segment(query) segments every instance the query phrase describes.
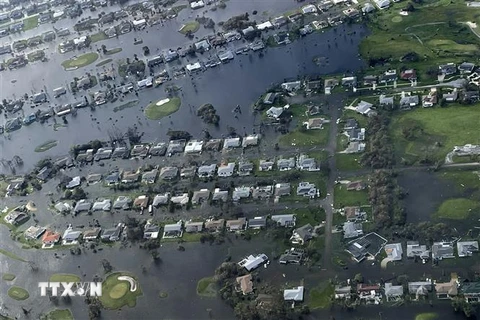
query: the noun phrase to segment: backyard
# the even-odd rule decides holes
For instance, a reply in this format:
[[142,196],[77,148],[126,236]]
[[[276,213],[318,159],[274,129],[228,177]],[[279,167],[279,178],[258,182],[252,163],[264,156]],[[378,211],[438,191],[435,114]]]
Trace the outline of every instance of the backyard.
[[[368,195],[368,189],[358,191],[354,190],[348,191],[345,184],[336,184],[334,192],[334,206],[337,210],[346,206],[361,206],[369,204]],[[352,180],[363,180],[360,178],[353,178]]]
[[301,147],[306,146],[325,146],[328,141],[329,125],[325,124],[322,129],[308,130],[302,128],[298,128],[284,135],[280,136],[279,141],[280,146],[288,146],[286,147],[295,146]]

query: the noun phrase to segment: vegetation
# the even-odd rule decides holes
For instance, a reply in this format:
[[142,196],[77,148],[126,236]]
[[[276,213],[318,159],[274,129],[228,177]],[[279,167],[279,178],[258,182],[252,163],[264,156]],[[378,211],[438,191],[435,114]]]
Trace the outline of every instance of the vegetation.
[[84,67],[95,62],[98,58],[99,57],[98,53],[94,52],[90,52],[68,60],[62,62],[62,66],[66,69],[77,68]]
[[121,63],[118,69],[118,72],[121,77],[125,77],[129,75],[133,75],[139,77],[139,78],[143,78],[145,71],[146,66],[144,61],[142,60],[137,60],[131,61],[128,59],[123,63]]
[[54,310],[53,310],[48,313],[40,318],[42,320],[74,320],[72,312],[68,309],[56,309]]
[[339,171],[350,171],[357,170],[362,168],[361,163],[360,165],[361,154],[353,154],[337,153],[336,155],[335,153],[336,166]]
[[200,27],[200,23],[196,21],[186,22],[180,29],[179,32],[183,34],[190,34],[194,33],[198,31]]
[[200,106],[197,111],[197,116],[199,116],[205,123],[210,124],[218,125],[220,120],[220,117],[216,114],[216,110],[213,106],[212,104],[205,104],[201,106]]
[[12,259],[23,262],[27,262],[28,261],[20,257],[15,254],[3,249],[0,249],[0,254],[4,255]]
[[34,151],[40,153],[40,152],[44,152],[56,146],[57,146],[58,142],[57,140],[50,140],[38,146],[34,149]]
[[32,52],[31,52],[27,54],[27,58],[29,62],[33,62],[37,61],[42,60],[45,58],[45,52],[42,50],[37,50]]
[[384,113],[370,118],[369,119],[366,130],[367,141],[367,145],[361,159],[361,165],[375,169],[382,168],[391,168],[394,164],[394,159],[392,145],[390,140],[388,131],[389,119]]
[[120,48],[113,48],[115,49],[106,50],[104,54],[107,55],[112,55],[120,52],[124,49]]
[[50,277],[49,281],[52,282],[80,282],[80,280],[81,280],[79,276],[72,274],[54,274]]
[[312,309],[324,309],[330,307],[334,294],[334,286],[330,283],[323,283],[317,287],[310,290],[310,293],[308,301],[308,306]]
[[281,136],[279,139],[279,144],[283,146],[289,146],[287,147],[295,146],[299,147],[310,146],[324,146],[327,144],[329,132],[329,125],[324,123],[323,129],[313,130],[308,130],[302,126],[298,128],[293,131]]
[[176,112],[180,108],[181,102],[180,98],[174,97],[167,100],[162,100],[156,103],[152,103],[147,106],[145,110],[145,114],[148,119],[153,120],[158,120],[170,115]]
[[23,31],[25,31],[33,29],[37,27],[38,25],[39,16],[38,15],[34,15],[23,19]]
[[[338,184],[335,186],[334,197],[334,204],[335,208],[341,208],[347,206],[357,206],[368,205],[369,203],[368,199],[369,195],[367,190],[363,190],[357,191],[353,190],[348,192],[346,185]],[[356,180],[355,178],[351,180]]]
[[438,318],[438,314],[433,312],[428,312],[430,313],[421,313],[416,315],[415,320],[434,320]]
[[449,199],[444,201],[440,206],[438,210],[434,215],[435,218],[457,220],[463,220],[468,218],[473,211],[477,211],[479,207],[479,203],[471,199],[461,198],[454,199]]
[[376,224],[378,228],[388,227],[396,225],[402,225],[405,223],[406,215],[404,209],[400,206],[399,199],[403,198],[403,192],[396,183],[395,177],[393,173],[388,171],[375,171],[370,177],[370,182],[369,199],[372,206],[372,213]]
[[226,31],[233,30],[243,29],[256,24],[252,21],[249,21],[249,13],[239,15],[229,18],[226,22],[222,23],[218,23],[221,24],[224,30],[228,30]]
[[16,286],[12,286],[8,291],[8,296],[16,300],[21,301],[25,300],[29,298],[29,294],[28,291],[20,287]]
[[215,287],[215,279],[212,277],[207,277],[199,280],[197,284],[197,293],[199,296],[208,297],[214,297],[217,295],[217,291]]
[[118,276],[127,276],[134,277],[130,274],[119,272],[110,274],[103,282],[102,285],[102,295],[99,299],[104,308],[109,309],[119,309],[126,305],[133,308],[136,304],[137,297],[143,295],[137,281],[137,289],[133,292],[130,291],[130,286],[128,282],[122,280],[118,280]]
[[131,100],[133,101],[129,101],[121,105],[114,107],[113,111],[116,112],[118,112],[128,108],[131,108],[137,105],[139,101],[137,100]]
[[106,59],[104,60],[103,60],[95,65],[97,66],[95,67],[100,67],[105,65],[113,61],[112,59]]
[[100,32],[93,34],[89,36],[90,38],[91,43],[93,43],[101,41],[108,39],[108,36],[104,33],[106,32],[101,31]]
[[5,281],[12,281],[17,277],[14,274],[6,273],[2,275],[2,279]]

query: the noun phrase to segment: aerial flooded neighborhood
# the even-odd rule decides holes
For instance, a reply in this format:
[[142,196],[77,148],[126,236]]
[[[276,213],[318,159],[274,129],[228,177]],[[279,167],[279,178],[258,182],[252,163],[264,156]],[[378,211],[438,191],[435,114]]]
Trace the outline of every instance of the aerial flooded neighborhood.
[[461,0],[150,0],[5,0],[0,3],[0,319],[70,320],[75,319],[291,319],[438,320],[475,319],[480,316],[480,60],[480,2]]

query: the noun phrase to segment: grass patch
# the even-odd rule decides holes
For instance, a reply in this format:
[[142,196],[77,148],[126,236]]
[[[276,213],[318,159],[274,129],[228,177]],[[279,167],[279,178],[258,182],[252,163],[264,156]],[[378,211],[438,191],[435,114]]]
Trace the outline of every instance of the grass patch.
[[54,274],[50,277],[49,281],[52,282],[79,282],[81,281],[80,277],[74,274]]
[[99,32],[91,35],[90,34],[90,39],[92,43],[93,43],[101,41],[108,39],[107,35],[102,31]]
[[28,291],[20,287],[16,286],[12,286],[8,291],[8,296],[16,300],[21,301],[25,300],[29,298],[29,294]]
[[34,15],[23,19],[23,25],[24,23],[23,30],[24,31],[25,31],[33,29],[37,27],[38,25],[39,16],[38,15]]
[[120,52],[124,49],[120,48],[113,48],[115,49],[107,50],[105,54],[106,55],[112,55]]
[[100,67],[105,65],[113,61],[111,60],[113,59],[107,59],[103,60],[97,64],[96,63],[96,67]]
[[201,279],[200,279],[197,284],[197,293],[199,296],[208,297],[215,297],[217,294],[216,286],[215,281],[213,277],[206,277]]
[[116,112],[122,111],[122,110],[126,109],[131,108],[138,104],[139,101],[137,100],[133,100],[128,102],[127,102],[121,105],[114,107],[113,111]]
[[160,292],[159,294],[159,298],[161,299],[165,299],[168,298],[168,293],[166,292]]
[[65,69],[77,68],[84,67],[95,62],[98,59],[99,55],[95,52],[90,52],[65,61],[61,64],[64,68]]
[[[105,309],[119,309],[124,306],[135,307],[136,303],[137,297],[142,295],[142,291],[139,287],[138,281],[131,274],[120,272],[115,273],[111,274],[103,281],[102,286],[102,296],[100,297],[100,301]],[[137,289],[133,292],[130,291],[130,287],[129,283],[123,280],[118,280],[118,276],[129,276],[135,279],[137,283]]]
[[190,33],[194,33],[198,31],[200,27],[200,26],[199,22],[195,21],[190,21],[192,22],[188,22],[183,25],[182,26],[179,31],[180,33],[185,34]]
[[415,320],[434,320],[438,318],[438,314],[433,312],[428,312],[430,313],[421,313],[416,315]]
[[312,309],[325,309],[331,307],[332,301],[334,294],[334,286],[330,283],[324,283],[315,288],[310,291],[308,302],[308,306]]
[[454,199],[449,199],[443,202],[440,206],[438,210],[434,215],[435,218],[455,220],[463,220],[469,217],[472,211],[473,211],[479,208],[478,202],[469,199],[463,198],[458,198]]
[[56,309],[51,311],[39,319],[44,320],[74,320],[72,312],[68,309]]
[[[23,262],[27,262],[28,261],[18,256],[13,253],[10,252],[3,249],[0,249],[0,254],[4,255],[12,259]],[[3,216],[2,219],[3,221]]]
[[361,153],[353,154],[337,153],[335,156],[336,166],[339,171],[349,171],[358,170],[362,168],[361,164],[360,163]]
[[58,141],[54,140],[50,140],[38,146],[34,149],[34,151],[40,153],[40,152],[44,152],[58,145]]
[[452,105],[452,107],[444,108],[420,108],[409,112],[399,113],[393,118],[392,125],[392,135],[395,146],[397,157],[406,159],[410,162],[415,162],[427,158],[431,161],[439,161],[444,160],[446,154],[453,150],[453,147],[468,144],[480,144],[480,137],[477,133],[478,129],[478,120],[480,116],[480,109],[458,105]]
[[[346,206],[360,206],[369,204],[368,195],[368,189],[357,191],[353,191],[355,190],[349,191],[347,190],[347,186],[343,184],[336,184],[334,191],[334,207],[338,209],[338,208],[342,208]],[[354,181],[359,179],[351,179]]]
[[312,130],[296,129],[284,135],[279,138],[279,144],[282,146],[296,146],[300,147],[309,146],[324,146],[328,143],[329,128],[329,124],[324,124],[323,129]]
[[45,58],[45,52],[42,50],[37,50],[33,52],[29,52],[31,53],[27,54],[27,58],[29,62],[33,62],[41,60]]
[[12,281],[17,277],[14,274],[6,273],[2,275],[2,279],[5,281]]
[[296,208],[292,210],[288,210],[284,212],[277,214],[296,214],[296,226],[300,227],[307,224],[311,224],[313,226],[319,225],[319,224],[326,220],[326,215],[324,209],[320,207],[306,207],[302,208]]
[[177,14],[184,9],[185,9],[189,6],[185,5],[178,5],[173,7],[170,9],[174,12],[173,13]]
[[180,108],[181,102],[180,98],[176,97],[173,97],[166,102],[162,104],[158,105],[158,103],[152,103],[147,106],[145,110],[145,114],[148,119],[153,120],[158,120],[170,115],[176,112]]
[[202,233],[190,233],[184,232],[182,237],[181,239],[186,242],[200,242],[200,238],[202,237]]

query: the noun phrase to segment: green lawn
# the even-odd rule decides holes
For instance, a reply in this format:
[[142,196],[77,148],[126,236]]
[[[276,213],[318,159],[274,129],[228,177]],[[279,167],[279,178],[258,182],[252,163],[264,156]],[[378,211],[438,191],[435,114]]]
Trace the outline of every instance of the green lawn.
[[17,277],[13,274],[9,273],[6,273],[2,275],[2,279],[5,281],[12,281]]
[[29,298],[29,294],[28,291],[20,287],[16,286],[12,286],[8,291],[8,296],[15,300],[21,301],[25,300]]
[[96,64],[96,67],[100,67],[105,65],[113,61],[111,60],[113,59],[106,59],[104,60],[103,60]]
[[158,102],[149,104],[145,110],[145,114],[148,119],[153,120],[158,120],[170,115],[176,112],[180,108],[181,102],[180,98],[176,97],[172,97],[166,102],[162,104],[158,105]]
[[324,146],[328,143],[329,128],[329,124],[324,124],[323,129],[309,130],[300,129],[296,129],[284,135],[279,138],[279,144],[282,146],[288,146],[286,147],[296,146],[300,147],[307,146]]
[[309,294],[308,305],[311,309],[324,309],[329,308],[332,303],[332,300],[334,296],[334,286],[329,283],[323,283],[316,287],[311,289]]
[[182,237],[181,239],[186,242],[200,242],[200,238],[202,237],[202,233],[190,233],[184,232]]
[[216,285],[213,277],[207,277],[199,280],[197,284],[197,288],[196,290],[198,295],[204,297],[215,297],[217,294]]
[[44,59],[45,55],[45,52],[42,50],[37,50],[32,52],[31,52],[27,54],[27,58],[29,62],[33,62],[38,61]]
[[38,153],[47,151],[48,150],[58,145],[58,141],[54,140],[50,140],[38,146],[33,150]]
[[66,69],[77,68],[84,67],[95,62],[98,59],[99,55],[95,52],[91,52],[76,57],[62,62],[62,66]]
[[302,208],[296,208],[292,210],[285,210],[285,212],[277,213],[275,214],[296,214],[296,226],[302,226],[306,224],[310,224],[313,226],[319,225],[323,221],[325,221],[326,217],[324,209],[320,207],[307,207]]
[[190,21],[192,22],[188,22],[183,25],[182,26],[179,31],[180,33],[185,34],[190,33],[194,33],[198,31],[200,27],[200,26],[199,22],[195,21]]
[[52,282],[80,282],[80,280],[81,280],[79,276],[72,274],[54,274],[50,277],[49,281]]
[[37,27],[38,25],[39,15],[34,15],[23,19],[23,21],[24,25],[23,30],[24,31],[30,30]]
[[102,31],[99,32],[91,35],[90,34],[90,39],[92,43],[93,43],[101,41],[108,39],[107,35]]
[[440,206],[438,210],[434,215],[435,218],[457,220],[463,220],[469,217],[472,211],[477,211],[479,205],[477,201],[472,200],[464,198],[458,198],[454,199],[449,199],[444,201]]
[[[368,189],[357,191],[348,191],[345,184],[336,184],[334,191],[334,206],[337,210],[346,206],[360,206],[369,204],[368,195]],[[352,181],[357,180],[362,180],[360,179],[352,179]]]
[[361,164],[360,163],[360,159],[362,155],[361,153],[353,154],[337,153],[336,155],[335,153],[335,158],[337,170],[342,171],[349,171],[358,170],[362,168]]
[[[27,262],[28,261],[20,257],[15,254],[10,252],[3,249],[0,249],[0,254],[4,255],[12,259],[23,262]],[[3,216],[2,219],[3,221]]]
[[112,55],[120,52],[124,49],[120,48],[113,48],[115,49],[107,50],[105,54],[106,55]]
[[44,320],[74,320],[72,312],[68,309],[56,309],[51,311],[39,319]]
[[[102,296],[99,298],[104,308],[113,310],[123,308],[121,307],[127,306],[132,308],[135,307],[137,298],[143,294],[138,284],[138,280],[134,278],[131,274],[120,272],[116,272],[111,274],[103,281],[102,286]],[[130,287],[129,283],[123,280],[118,280],[118,276],[129,276],[133,278],[137,281],[137,289],[133,292],[130,291]]]
[[428,312],[430,313],[423,313],[417,314],[414,320],[434,320],[438,318],[438,314],[433,312]]
[[[480,144],[480,135],[477,134],[480,126],[480,108],[455,105],[447,108],[419,108],[408,112],[398,113],[393,117],[392,124],[392,135],[395,145],[395,149],[398,158],[406,158],[412,163],[427,157],[433,161],[443,161],[447,153],[453,150],[453,147],[457,145],[474,144]],[[410,137],[406,139],[405,134],[410,132]]]

